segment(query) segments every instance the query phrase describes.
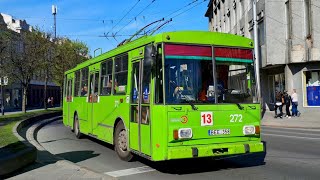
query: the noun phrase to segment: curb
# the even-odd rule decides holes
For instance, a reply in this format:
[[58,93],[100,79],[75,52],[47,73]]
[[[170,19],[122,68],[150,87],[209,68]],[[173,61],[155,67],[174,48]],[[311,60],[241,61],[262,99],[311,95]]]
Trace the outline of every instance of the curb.
[[63,113],[61,112],[52,112],[54,113],[50,113],[41,115],[27,119],[24,120],[16,123],[12,130],[12,133],[17,137],[19,141],[23,143],[26,147],[25,149],[18,151],[18,152],[0,159],[0,176],[3,176],[13,172],[27,165],[32,163],[36,161],[37,155],[37,149],[31,144],[22,137],[20,136],[18,132],[23,128],[31,124],[42,120],[48,118],[60,115]]
[[58,156],[56,156],[47,151],[37,140],[37,134],[40,129],[46,125],[51,123],[59,119],[61,119],[62,116],[61,116],[53,118],[44,120],[45,121],[38,122],[36,123],[28,129],[27,134],[26,136],[28,141],[35,146],[38,151],[44,152],[49,155],[52,157],[50,158],[54,158],[56,162],[54,163],[58,166],[65,166],[72,169],[77,169],[75,170],[80,171],[88,173],[96,177],[98,176],[100,178],[104,180],[105,178],[106,180],[113,179],[111,180],[118,179],[111,176],[97,172],[89,168],[82,166],[77,165],[77,164],[70,161],[64,159]]

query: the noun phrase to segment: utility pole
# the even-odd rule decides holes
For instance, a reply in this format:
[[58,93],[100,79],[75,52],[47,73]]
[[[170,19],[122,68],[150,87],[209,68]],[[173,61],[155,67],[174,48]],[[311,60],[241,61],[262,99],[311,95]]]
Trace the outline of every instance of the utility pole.
[[4,94],[3,87],[2,78],[0,77],[1,92],[1,112],[3,116],[4,114]]
[[[47,89],[48,78],[49,68],[50,62],[48,62],[48,60],[51,61],[51,46],[49,46],[49,54],[44,55],[46,56],[44,57],[46,62],[45,65],[45,74],[44,91],[44,109],[47,109],[47,91],[48,87]],[[54,38],[53,42],[55,42],[56,38],[56,21],[57,7],[54,5],[52,5],[52,14],[54,17]],[[46,39],[49,41],[50,41],[50,39]],[[48,55],[49,55],[49,59],[48,56]]]
[[258,32],[258,27],[257,16],[256,7],[257,0],[252,0],[253,2],[253,22],[254,28],[253,26],[254,34],[254,48],[255,66],[256,76],[257,94],[258,102],[262,103],[261,102],[261,97],[260,74],[260,60],[259,49]]
[[52,6],[52,13],[54,17],[54,42],[56,39],[56,18],[57,10],[57,6],[53,5]]
[[4,114],[4,101],[5,103],[4,98],[4,91],[3,86],[9,85],[8,84],[8,77],[6,76],[2,77],[0,77],[1,94],[1,112],[3,116]]

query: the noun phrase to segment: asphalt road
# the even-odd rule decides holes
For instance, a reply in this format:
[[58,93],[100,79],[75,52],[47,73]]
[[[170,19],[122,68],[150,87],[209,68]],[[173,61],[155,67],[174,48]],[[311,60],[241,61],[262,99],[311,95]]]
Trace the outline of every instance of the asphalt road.
[[263,127],[262,132],[263,140],[267,142],[267,154],[264,164],[258,165],[246,160],[249,157],[237,158],[233,158],[225,160],[213,160],[209,159],[191,160],[174,161],[167,164],[155,163],[138,157],[135,162],[125,162],[120,160],[110,145],[88,137],[81,139],[76,139],[74,134],[68,128],[63,126],[62,121],[56,121],[40,129],[37,136],[38,140],[43,147],[53,154],[82,166],[87,167],[97,172],[104,173],[122,179],[181,179],[185,180],[190,179],[269,179],[320,179],[320,129],[293,129],[279,128]]

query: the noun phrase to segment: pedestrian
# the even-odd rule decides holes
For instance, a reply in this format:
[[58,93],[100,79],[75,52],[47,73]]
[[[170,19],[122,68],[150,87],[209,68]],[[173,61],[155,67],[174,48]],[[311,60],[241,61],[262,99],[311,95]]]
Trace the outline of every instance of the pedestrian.
[[294,90],[293,88],[293,92],[291,96],[292,100],[292,115],[293,117],[297,116],[299,117],[301,113],[299,112],[297,106],[298,108],[298,95],[295,88]]
[[[275,105],[275,116],[274,118],[280,117],[281,119],[283,116],[282,108],[284,101],[283,96],[281,92],[279,91],[278,93],[276,90]],[[279,115],[277,112],[279,109]]]
[[51,102],[50,100],[51,104],[51,107],[55,106],[54,105],[54,99],[55,98],[51,97]]
[[15,97],[14,102],[15,108],[18,108],[18,99],[16,98]]
[[286,107],[286,116],[287,118],[291,118],[290,109],[289,110],[291,103],[291,97],[286,90],[285,92],[284,90],[284,103]]
[[48,107],[51,103],[51,98],[49,96],[47,101]]

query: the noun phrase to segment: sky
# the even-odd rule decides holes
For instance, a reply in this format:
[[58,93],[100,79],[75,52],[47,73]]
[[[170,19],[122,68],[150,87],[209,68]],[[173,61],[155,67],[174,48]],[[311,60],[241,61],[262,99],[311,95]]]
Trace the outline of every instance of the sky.
[[[40,0],[0,0],[0,13],[4,13],[12,16],[16,19],[26,20],[28,24],[40,28],[43,32],[54,33],[53,23],[54,24],[51,8],[53,4],[57,6],[57,13],[56,18],[57,26],[57,37],[67,37],[73,40],[78,40],[84,42],[89,48],[90,54],[94,56],[94,51],[98,48],[102,48],[102,52],[108,51],[116,47],[120,42],[136,32],[144,26],[154,21],[165,18],[165,21],[172,18],[172,21],[155,33],[170,31],[189,30],[197,30],[208,31],[208,18],[204,16],[209,0]],[[116,35],[112,38],[110,35]],[[97,55],[101,52],[98,50]]]

